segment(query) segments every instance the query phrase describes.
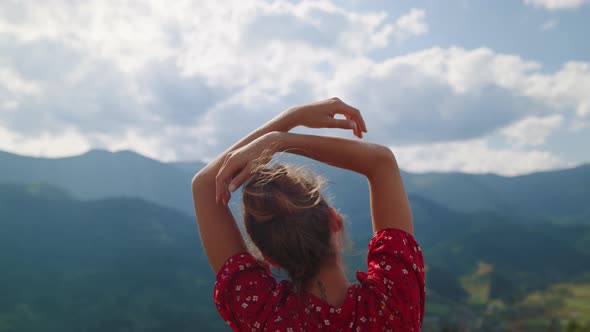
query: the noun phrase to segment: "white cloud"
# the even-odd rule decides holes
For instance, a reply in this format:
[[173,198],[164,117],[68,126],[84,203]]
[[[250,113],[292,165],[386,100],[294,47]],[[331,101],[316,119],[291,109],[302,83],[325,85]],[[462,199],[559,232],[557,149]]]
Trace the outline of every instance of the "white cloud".
[[389,59],[380,65],[381,70],[386,70],[404,65],[412,66],[423,73],[451,86],[455,92],[460,94],[472,91],[480,91],[491,85],[512,91],[516,94],[544,102],[548,105],[559,107],[574,108],[581,117],[590,113],[590,62],[573,61],[567,62],[555,73],[543,73],[541,63],[526,60],[516,55],[499,54],[487,48],[468,50],[457,47],[452,47],[447,49],[433,48],[399,57]]
[[223,29],[208,29],[204,34],[197,29],[189,36],[192,42],[180,56],[178,61],[185,75],[204,75],[212,85],[236,86],[259,85],[256,89],[285,95],[288,89],[288,84],[296,81],[320,83],[324,78],[318,70],[321,66],[330,67],[345,57],[355,58],[364,56],[370,51],[388,46],[391,38],[405,36],[415,32],[407,29],[414,29],[421,33],[425,26],[423,11],[413,9],[407,18],[402,20],[402,28],[389,21],[385,12],[358,13],[347,11],[327,1],[305,1],[294,4],[283,2],[276,2],[259,6],[256,11],[250,10],[247,15],[234,14],[241,20],[227,22],[221,17]]
[[15,95],[34,95],[40,93],[41,89],[41,85],[37,82],[32,81],[22,77],[19,73],[15,72],[13,69],[5,67],[0,67],[0,92],[2,89]]
[[19,103],[15,100],[8,100],[0,103],[0,109],[7,111],[11,111],[17,109],[19,105]]
[[548,151],[538,150],[530,150],[518,148],[493,148],[486,137],[478,139],[430,144],[424,144],[392,147],[401,168],[412,172],[449,171],[456,171],[468,173],[494,173],[504,175],[516,175],[569,166]]
[[590,114],[590,81],[590,62],[571,61],[564,64],[559,71],[553,74],[544,74],[536,73],[524,79],[519,90],[525,95],[541,99],[553,104],[558,105],[574,107],[580,117]]
[[162,139],[161,134],[166,138],[171,137],[165,133],[170,129],[166,128],[162,128],[160,132],[152,134],[136,131],[138,130],[132,129],[127,130],[121,135],[93,135],[93,139],[98,142],[98,146],[111,151],[132,150],[148,157],[165,161],[170,161],[177,160],[177,155],[175,149],[168,149],[166,146],[167,139]]
[[440,48],[436,47],[389,59],[379,66],[384,70],[393,67],[403,65],[410,66],[439,81],[449,84],[456,93],[464,93],[468,91],[479,90],[490,84],[509,89],[518,88],[528,76],[541,68],[541,64],[533,61],[527,61],[516,55],[506,54],[499,54],[488,48],[480,48],[469,50],[460,47]]
[[0,150],[25,155],[55,158],[81,154],[93,148],[105,149],[111,151],[132,150],[151,158],[166,161],[177,161],[179,156],[203,156],[203,159],[210,159],[205,155],[209,152],[208,147],[215,143],[216,138],[212,134],[211,129],[206,126],[197,126],[189,128],[173,126],[165,126],[156,131],[141,129],[130,129],[117,133],[84,133],[74,127],[64,127],[60,133],[42,131],[33,135],[23,135],[0,125]]
[[546,31],[552,30],[556,28],[559,24],[559,20],[557,19],[552,19],[543,23],[541,27],[541,30]]
[[[0,72],[0,85],[10,88],[1,98],[18,102],[5,104],[4,109],[19,110],[3,119],[5,125],[22,135],[31,135],[42,130],[53,135],[59,134],[65,127],[74,126],[89,137],[109,135],[128,142],[120,146],[137,147],[142,139],[148,144],[162,147],[160,158],[171,158],[170,150],[153,142],[149,133],[176,126],[188,129],[201,125],[201,118],[215,111],[221,120],[227,117],[219,112],[228,112],[223,105],[232,105],[238,114],[244,110],[269,109],[264,100],[277,107],[274,102],[296,96],[310,100],[301,94],[301,88],[309,90],[307,96],[313,96],[340,58],[362,58],[365,52],[385,47],[397,32],[392,28],[394,20],[384,12],[354,12],[327,1],[303,1],[296,4],[284,1],[232,1],[221,4],[217,1],[186,1],[170,6],[160,1],[133,1],[122,3],[87,1],[73,5],[68,1],[57,0],[45,5],[29,2],[0,2],[0,33],[8,38],[0,38],[0,47],[8,51],[0,58],[8,67]],[[220,141],[201,138],[191,144],[209,144]],[[35,80],[23,79],[18,70],[27,71]],[[19,93],[35,94],[35,98],[17,99]],[[243,113],[245,121],[256,121],[256,117]],[[142,149],[152,156],[157,156],[153,149]]]
[[[0,7],[0,33],[5,33],[25,42],[44,40],[59,41],[73,49],[88,51],[88,56],[113,61],[124,73],[133,73],[144,68],[150,62],[171,60],[176,62],[188,73],[200,73],[211,74],[215,70],[222,70],[224,66],[230,65],[230,69],[236,69],[236,50],[243,51],[240,55],[248,57],[243,63],[262,65],[279,51],[274,46],[282,40],[298,41],[315,46],[356,53],[387,46],[391,35],[397,33],[385,12],[372,12],[358,13],[338,6],[327,0],[292,3],[285,1],[224,1],[222,5],[216,0],[186,1],[176,2],[174,6],[158,0],[143,0],[110,3],[99,0],[79,2],[73,5],[68,1],[57,0],[44,6],[29,2],[4,2]],[[402,17],[395,25],[403,33],[421,34],[425,32],[424,11],[414,9],[407,15]],[[273,41],[269,47],[265,47],[266,41]],[[266,54],[266,58],[255,58]]]
[[[217,1],[183,1],[171,6],[160,1],[133,1],[122,3],[113,3],[98,0],[81,2],[73,5],[68,1],[55,1],[44,6],[29,2],[4,2],[0,4],[0,32],[10,37],[10,44],[4,48],[22,49],[12,54],[12,66],[39,67],[39,71],[52,71],[56,66],[61,70],[47,77],[52,90],[45,95],[55,101],[54,94],[63,79],[66,86],[85,88],[79,90],[87,99],[95,99],[88,95],[113,88],[116,98],[120,95],[127,112],[141,113],[132,115],[139,121],[174,121],[178,119],[167,114],[146,114],[165,104],[168,111],[178,113],[178,105],[169,103],[170,96],[160,95],[162,89],[180,99],[193,101],[191,105],[185,103],[182,108],[195,107],[206,108],[234,94],[243,96],[246,89],[253,95],[273,95],[280,98],[292,92],[293,81],[317,86],[326,79],[319,70],[324,65],[329,71],[333,63],[344,57],[362,57],[366,52],[387,46],[391,37],[397,33],[393,27],[393,20],[384,12],[370,12],[358,13],[338,6],[329,1],[305,1],[294,3],[283,1],[227,1],[221,4]],[[165,68],[164,80],[175,87],[169,89],[158,84],[159,73],[153,74],[154,69]],[[192,83],[197,91],[196,96],[188,96],[188,88]],[[95,81],[97,77],[103,86],[97,87]],[[127,105],[127,100],[132,100],[137,106]],[[185,91],[184,95],[176,96],[178,90]],[[37,65],[39,61],[46,62],[46,66]],[[114,107],[120,105],[122,101],[116,100]],[[184,90],[178,85],[184,80]],[[70,107],[77,108],[73,99]],[[100,120],[91,119],[100,123],[109,117]],[[188,123],[184,117],[180,123]]]
[[171,56],[170,42],[163,26],[166,22],[160,16],[168,11],[159,11],[164,3],[153,0],[149,5],[138,1],[115,4],[101,1],[86,1],[73,3],[58,0],[42,5],[32,2],[3,2],[1,6],[0,32],[14,37],[23,42],[32,42],[45,40],[63,43],[67,47],[85,52],[87,57],[94,59],[107,59],[115,62],[122,71],[129,72],[136,71],[149,62],[164,59]]
[[577,8],[583,5],[588,1],[584,0],[525,0],[525,4],[544,8],[548,10],[573,9]]
[[[515,164],[513,171],[532,169],[533,161],[554,160],[541,149],[526,150],[546,138],[552,127],[543,121],[558,114],[576,113],[580,119],[590,113],[590,71],[588,62],[569,62],[556,71],[546,71],[540,63],[509,54],[499,54],[490,49],[434,48],[376,61],[369,54],[410,37],[426,34],[429,28],[424,10],[414,9],[398,17],[375,11],[354,12],[326,0],[293,3],[285,1],[184,1],[171,6],[160,1],[130,1],[123,4],[89,0],[73,7],[69,1],[55,1],[45,7],[27,2],[0,2],[0,47],[4,50],[1,63],[7,67],[12,89],[1,96],[4,100],[3,127],[12,143],[4,148],[58,155],[59,146],[70,152],[85,147],[100,147],[113,150],[134,149],[148,156],[164,160],[204,158],[211,157],[286,107],[336,95],[362,109],[370,125],[369,139],[390,145],[397,144],[414,157],[421,151],[438,151],[436,146],[460,146],[458,140],[474,143],[473,152],[499,159],[504,156],[526,160]],[[477,140],[502,129],[514,146],[499,150]],[[447,170],[454,162],[461,170],[485,169],[459,156],[452,162],[432,166]],[[520,126],[540,127],[533,137],[523,138],[515,134]],[[75,128],[77,134],[68,134],[76,144],[71,146],[61,138],[65,128]],[[418,170],[427,167],[417,160],[411,164]],[[528,123],[525,119],[546,119]]]
[[554,73],[540,73],[543,69],[540,64],[512,55],[498,54],[486,48],[471,50],[453,47],[448,49],[434,48],[398,57],[391,58],[379,63],[367,62],[355,66],[348,65],[355,70],[338,72],[326,86],[326,90],[341,96],[367,111],[366,118],[377,126],[377,139],[404,144],[478,138],[527,117],[544,117],[554,114],[575,113],[581,117],[586,116],[590,87],[590,72],[587,63],[567,63]]
[[398,38],[402,39],[410,35],[423,35],[427,33],[429,29],[428,25],[425,20],[426,14],[424,10],[414,8],[407,14],[397,19],[394,26],[398,34]]
[[590,127],[590,120],[579,120],[572,123],[569,128],[571,131],[576,132],[580,131],[586,128]]
[[86,152],[90,147],[88,139],[75,128],[64,128],[62,133],[56,134],[45,132],[38,133],[35,135],[24,136],[7,128],[0,126],[0,150],[26,155],[50,157],[61,157],[79,154]]
[[529,145],[535,146],[542,145],[546,139],[553,131],[561,126],[563,122],[563,116],[558,114],[545,117],[528,117],[501,129],[501,134],[507,138],[510,143],[518,147],[521,147]]

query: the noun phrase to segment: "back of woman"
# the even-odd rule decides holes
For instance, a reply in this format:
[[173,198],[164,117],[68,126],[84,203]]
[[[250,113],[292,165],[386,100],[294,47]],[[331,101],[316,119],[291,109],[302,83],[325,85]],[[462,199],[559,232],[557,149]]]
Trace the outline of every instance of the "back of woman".
[[313,331],[317,330],[336,331],[419,331],[424,314],[424,275],[422,255],[412,237],[400,231],[383,231],[376,235],[370,245],[369,273],[357,272],[358,283],[350,286],[345,300],[340,307],[335,307],[312,295],[302,300],[294,291],[292,284],[288,281],[276,282],[266,267],[255,260],[251,255],[241,254],[230,259],[220,272],[215,285],[215,302],[219,311],[226,322],[237,331],[265,330],[270,331]]
[[[214,291],[215,304],[222,317],[235,331],[419,331],[424,314],[425,294],[423,256],[414,238],[411,211],[395,159],[390,150],[376,144],[347,139],[287,133],[295,126],[349,128],[360,138],[367,129],[359,111],[336,99],[294,108],[283,113],[239,142],[198,173],[193,180],[195,208],[202,241],[211,264],[217,275]],[[367,176],[371,201],[373,237],[368,245],[367,272],[357,272],[357,282],[350,284],[346,278],[341,254],[345,232],[342,217],[324,198],[314,177],[295,168],[282,165],[268,167],[267,163],[275,152],[295,153]],[[248,250],[227,204],[231,193],[243,184],[244,227],[254,250]],[[279,282],[270,274],[270,265],[283,268],[290,278]],[[347,120],[334,119],[334,114],[344,114]]]

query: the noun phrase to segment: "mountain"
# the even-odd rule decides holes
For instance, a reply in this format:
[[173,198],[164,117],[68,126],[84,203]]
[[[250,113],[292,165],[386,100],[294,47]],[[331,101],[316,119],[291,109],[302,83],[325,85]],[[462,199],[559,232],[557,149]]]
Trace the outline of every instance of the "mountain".
[[111,197],[136,197],[177,209],[189,215],[193,215],[193,208],[190,183],[192,175],[174,166],[151,159],[130,151],[112,152],[97,150],[93,150],[79,156],[55,159],[26,157],[0,151],[0,183],[46,183],[62,188],[78,197],[88,199],[97,199]]
[[[214,276],[202,251],[194,219],[178,211],[140,199],[123,197],[94,200],[81,200],[64,190],[50,185],[36,184],[30,185],[0,184],[0,256],[2,295],[0,299],[0,331],[56,331],[69,330],[92,331],[153,331],[226,330],[225,324],[217,314],[211,298]],[[581,222],[561,225],[542,222],[524,224],[513,216],[487,212],[457,212],[422,197],[411,195],[416,234],[426,258],[428,296],[427,317],[450,320],[465,319],[467,313],[471,321],[489,321],[498,317],[485,312],[481,306],[500,301],[504,309],[520,305],[528,295],[564,283],[573,283],[590,273],[590,267],[582,263],[590,260],[590,226]],[[366,269],[366,246],[371,235],[371,221],[356,220],[347,226],[355,248],[345,256],[349,272],[349,280],[355,280],[353,271]],[[337,196],[339,204],[355,215],[369,215],[368,207],[348,199],[354,194]],[[570,315],[574,309],[563,309],[559,315]],[[551,290],[552,297],[561,294]],[[528,317],[525,310],[519,317]]]
[[450,173],[404,174],[404,180],[409,192],[418,194],[453,210],[470,212],[481,210],[487,210],[500,211],[504,213],[515,214],[524,219],[544,219],[564,221],[590,217],[590,206],[587,202],[590,195],[590,165],[583,165],[569,169],[543,172],[511,177],[500,176],[491,174],[478,175],[474,174]]
[[135,198],[116,198],[87,201],[73,199],[67,192],[48,185],[12,185],[2,184],[0,188],[0,263],[2,269],[0,276],[0,331],[194,331],[198,330],[225,331],[225,324],[216,311],[211,297],[214,276],[201,249],[196,223],[182,213]]
[[[129,151],[115,152],[93,150],[85,154],[73,157],[53,159],[25,157],[0,151],[0,182],[27,183],[47,183],[63,188],[81,198],[137,197],[180,210],[188,215],[194,215],[189,183],[193,175],[205,165],[200,162],[185,162],[163,163]],[[407,192],[411,195],[419,196],[452,210],[460,212],[493,211],[518,216],[518,220],[524,223],[544,220],[566,222],[574,220],[590,220],[590,206],[587,202],[590,195],[590,165],[583,165],[576,168],[511,177],[489,174],[439,173],[418,174],[402,172]],[[328,179],[327,192],[334,197],[334,203],[353,220],[366,220],[368,215],[355,213],[368,206],[369,199],[366,180],[358,174],[324,165],[308,159],[290,156],[282,156],[277,159],[307,166]],[[240,199],[237,194],[234,199]]]
[[194,175],[196,172],[203,168],[206,164],[202,162],[198,161],[182,161],[180,162],[172,162],[168,163],[168,164],[173,166],[182,171],[188,174]]
[[[422,197],[454,211],[465,212],[490,211],[518,216],[522,222],[545,220],[567,222],[574,220],[590,220],[590,205],[587,200],[590,195],[590,165],[583,165],[574,168],[509,177],[490,174],[436,173],[417,174],[401,171],[407,193]],[[345,201],[349,202],[356,201],[349,199],[355,196],[360,204],[368,204],[367,183],[363,177],[348,171],[327,166],[311,161],[302,161],[296,158],[288,158],[288,162],[303,163],[326,177],[337,188],[334,192],[337,201],[342,196],[346,197]]]

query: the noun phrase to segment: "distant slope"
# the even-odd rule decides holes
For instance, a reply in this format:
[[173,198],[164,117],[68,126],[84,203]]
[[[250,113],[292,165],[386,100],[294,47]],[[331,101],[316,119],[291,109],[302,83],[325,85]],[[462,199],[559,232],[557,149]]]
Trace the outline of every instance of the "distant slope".
[[0,185],[0,285],[0,331],[11,331],[227,331],[226,325],[216,312],[212,299],[213,274],[200,247],[197,227],[192,219],[179,212],[136,199],[120,198],[85,202],[71,199],[67,193],[51,186],[32,186]]
[[486,186],[503,197],[508,197],[513,208],[523,216],[542,217],[548,217],[566,221],[570,219],[583,218],[590,219],[590,165],[586,164],[575,168],[545,172],[541,172],[509,178],[503,177],[487,177],[482,180]]
[[493,210],[508,214],[516,214],[525,219],[541,219],[564,220],[590,217],[590,206],[588,198],[590,194],[590,165],[583,165],[576,168],[538,173],[513,177],[506,177],[489,174],[480,175],[456,173],[438,173],[416,174],[406,173],[404,179],[408,192],[418,194],[454,210],[461,211]]
[[[205,165],[200,162],[185,162],[163,163],[128,151],[113,153],[105,151],[95,150],[76,157],[52,159],[24,157],[0,151],[0,182],[31,183],[43,182],[59,186],[82,198],[129,197],[138,197],[182,211],[188,215],[193,215],[190,185],[191,177]],[[513,177],[505,177],[489,174],[437,173],[417,174],[402,172],[407,192],[411,195],[419,196],[452,210],[464,212],[485,211],[495,211],[503,214],[516,215],[521,222],[548,220],[555,221],[590,220],[590,205],[587,200],[590,195],[590,164],[575,168]],[[365,221],[370,215],[364,214],[369,201],[366,179],[357,174],[318,163],[309,159],[286,156],[285,160],[308,166],[329,180],[328,191],[335,199],[335,204],[348,214],[351,220]],[[239,200],[239,195],[234,195],[234,200]]]
[[179,162],[171,162],[167,164],[171,165],[188,174],[194,175],[195,174],[201,169],[205,166],[205,163],[198,161],[183,161]]
[[192,175],[168,164],[159,162],[129,151],[125,151],[113,153],[100,150],[93,150],[80,156],[54,159],[25,157],[7,153],[0,151],[0,183],[46,183],[60,187],[82,198],[137,197],[180,210],[189,215],[193,215],[190,183]]

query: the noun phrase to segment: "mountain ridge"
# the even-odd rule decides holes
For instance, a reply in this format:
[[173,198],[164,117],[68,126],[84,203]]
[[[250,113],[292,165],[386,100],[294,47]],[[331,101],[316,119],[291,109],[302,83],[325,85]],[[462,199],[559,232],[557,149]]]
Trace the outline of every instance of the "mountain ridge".
[[[114,152],[103,150],[92,150],[82,155],[55,159],[20,156],[6,152],[0,152],[0,182],[33,183],[47,183],[52,184],[82,198],[127,197],[138,197],[180,210],[191,217],[194,213],[191,195],[190,182],[194,174],[206,164],[198,162],[179,162],[163,163],[129,150]],[[584,203],[590,195],[590,163],[572,168],[508,177],[492,174],[472,174],[453,172],[444,173],[434,172],[421,174],[402,171],[405,187],[409,195],[417,195],[456,211],[465,212],[490,211],[508,211],[519,216],[523,223],[539,220],[558,222],[568,222],[572,220],[590,219],[590,205]],[[329,180],[329,187],[336,201],[354,202],[355,207],[368,204],[368,193],[366,179],[357,174],[325,165],[308,159],[289,156],[283,160],[308,166]],[[348,209],[352,214],[354,209]]]
[[[59,157],[49,157],[35,156],[20,154],[3,150],[0,150],[0,158],[7,156],[44,160],[57,160],[70,159],[88,155],[131,155],[164,164],[175,165],[183,165],[187,164],[196,165],[206,165],[206,163],[200,160],[177,160],[167,162],[152,158],[130,149],[126,149],[113,151],[105,149],[94,148],[88,150],[85,152],[75,155]],[[412,172],[401,169],[402,173],[414,175],[457,175],[490,176],[502,178],[511,178],[526,177],[530,175],[536,174],[553,173],[565,171],[570,171],[578,169],[590,170],[590,162],[585,162],[578,165],[564,167],[548,170],[533,171],[528,173],[513,175],[506,175],[490,172],[479,173],[471,172],[447,171],[438,171]]]

